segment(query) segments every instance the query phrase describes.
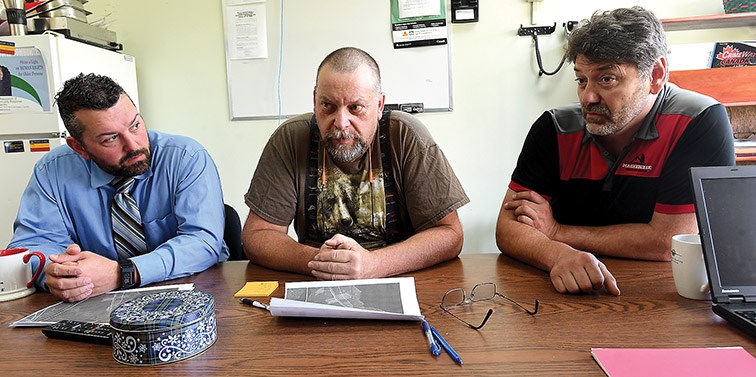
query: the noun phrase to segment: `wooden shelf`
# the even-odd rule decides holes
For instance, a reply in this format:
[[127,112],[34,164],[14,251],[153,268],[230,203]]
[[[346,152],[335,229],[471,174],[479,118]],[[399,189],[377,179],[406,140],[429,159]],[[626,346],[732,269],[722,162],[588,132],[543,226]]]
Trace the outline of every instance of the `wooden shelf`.
[[722,28],[743,27],[751,27],[756,26],[756,12],[751,12],[747,13],[724,14],[703,16],[663,19],[661,21],[665,31],[673,31],[692,30]]
[[756,165],[756,159],[746,158],[736,157],[736,165],[740,166],[747,165]]
[[726,106],[747,106],[756,105],[756,66],[741,67],[716,68],[697,70],[671,71],[669,81],[683,88],[705,94],[714,98]]

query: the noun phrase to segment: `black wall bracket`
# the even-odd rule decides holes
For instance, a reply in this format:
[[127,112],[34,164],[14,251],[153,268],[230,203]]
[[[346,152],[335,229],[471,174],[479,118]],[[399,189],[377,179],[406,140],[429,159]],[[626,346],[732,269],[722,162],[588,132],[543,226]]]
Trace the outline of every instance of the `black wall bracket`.
[[538,35],[546,35],[554,33],[556,29],[556,23],[552,26],[546,26],[524,27],[521,25],[518,31],[518,36],[531,36],[534,43],[534,48],[540,76],[544,75],[551,76],[557,73],[563,65],[567,55],[563,55],[562,59],[555,71],[549,72],[544,69],[538,43]]
[[568,21],[565,23],[563,23],[564,29],[565,27],[565,32],[567,35],[571,34],[574,29],[578,26],[579,22],[580,21]]
[[518,30],[518,36],[525,36],[546,35],[551,34],[555,32],[556,28],[556,23],[552,26],[541,26],[527,27],[523,27],[522,24]]

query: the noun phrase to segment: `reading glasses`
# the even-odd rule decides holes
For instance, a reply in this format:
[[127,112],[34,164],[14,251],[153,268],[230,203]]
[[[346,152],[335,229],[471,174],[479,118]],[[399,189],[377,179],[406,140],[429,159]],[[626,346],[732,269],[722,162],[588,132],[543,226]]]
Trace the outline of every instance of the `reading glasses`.
[[497,291],[495,283],[488,282],[475,285],[468,296],[463,288],[454,288],[446,292],[442,298],[440,306],[443,311],[464,323],[471,328],[477,330],[481,329],[487,322],[494,310],[489,308],[487,313],[481,323],[477,326],[469,323],[451,312],[450,310],[461,306],[470,304],[481,301],[492,300],[497,296],[504,298],[532,316],[538,312],[539,304],[539,299],[535,300],[534,308],[532,311],[526,308],[516,301]]

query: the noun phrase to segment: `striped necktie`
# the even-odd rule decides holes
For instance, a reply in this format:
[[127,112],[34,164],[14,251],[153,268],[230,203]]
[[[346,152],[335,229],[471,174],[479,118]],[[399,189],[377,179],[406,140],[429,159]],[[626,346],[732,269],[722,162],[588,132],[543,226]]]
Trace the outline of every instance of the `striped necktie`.
[[111,215],[113,227],[113,234],[115,247],[120,259],[127,259],[134,256],[142,254],[146,251],[146,246],[143,226],[138,208],[135,201],[129,192],[134,182],[134,177],[115,178],[111,184],[116,190],[116,194],[113,200]]

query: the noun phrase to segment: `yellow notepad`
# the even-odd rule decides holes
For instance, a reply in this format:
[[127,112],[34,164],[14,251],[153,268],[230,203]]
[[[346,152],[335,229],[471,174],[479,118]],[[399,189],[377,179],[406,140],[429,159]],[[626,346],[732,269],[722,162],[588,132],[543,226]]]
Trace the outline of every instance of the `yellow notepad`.
[[238,298],[241,297],[263,297],[268,296],[273,293],[278,286],[279,285],[277,281],[258,281],[256,282],[247,282],[239,291],[234,294],[234,297]]

